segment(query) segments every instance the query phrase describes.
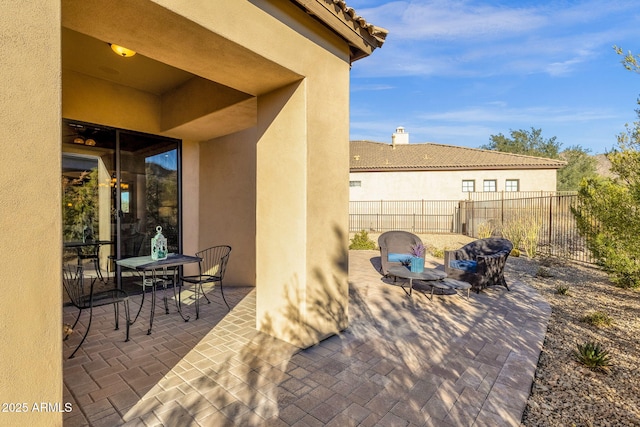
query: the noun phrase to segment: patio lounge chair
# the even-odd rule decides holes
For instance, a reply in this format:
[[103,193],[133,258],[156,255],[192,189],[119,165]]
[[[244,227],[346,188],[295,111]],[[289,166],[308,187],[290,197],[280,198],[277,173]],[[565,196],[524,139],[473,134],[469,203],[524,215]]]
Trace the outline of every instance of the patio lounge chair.
[[483,289],[489,286],[497,285],[501,285],[509,290],[508,286],[504,277],[504,269],[508,256],[513,248],[513,244],[509,240],[501,238],[487,238],[477,240],[470,243],[455,251],[445,251],[444,267],[448,278],[464,281],[470,283],[475,291],[479,293]]
[[389,231],[380,235],[378,239],[378,245],[380,249],[381,257],[381,272],[384,276],[388,276],[388,269],[393,266],[400,266],[407,262],[411,258],[410,251],[412,246],[422,243],[421,239],[414,234],[404,231]]

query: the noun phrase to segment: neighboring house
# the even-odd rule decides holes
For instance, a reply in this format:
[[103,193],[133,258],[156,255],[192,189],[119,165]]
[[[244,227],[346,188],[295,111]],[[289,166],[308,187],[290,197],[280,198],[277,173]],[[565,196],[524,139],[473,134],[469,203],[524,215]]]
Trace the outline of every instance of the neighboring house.
[[[3,265],[0,280],[7,292],[0,305],[3,334],[0,396],[18,409],[36,402],[63,403],[62,307],[62,273],[63,236],[61,176],[80,172],[78,163],[91,162],[99,195],[92,226],[96,234],[114,239],[115,256],[135,253],[125,243],[128,236],[140,230],[137,220],[146,215],[146,233],[156,220],[171,224],[171,244],[186,254],[220,243],[233,246],[227,273],[229,285],[256,286],[256,328],[304,348],[348,326],[347,218],[348,192],[349,79],[352,62],[368,56],[385,41],[386,31],[367,22],[340,0],[194,0],[184,1],[138,0],[35,0],[3,2],[0,23],[2,62],[0,134],[2,140],[0,206],[3,234],[0,244]],[[62,415],[58,410],[46,413],[5,413],[1,425],[62,426]],[[153,174],[166,182],[166,193],[151,213],[142,207]],[[109,44],[118,44],[138,53],[129,58],[114,54]]]
[[565,165],[565,161],[433,143],[409,143],[409,135],[400,126],[393,135],[391,144],[366,141],[350,141],[350,201],[368,201],[381,200],[390,201],[413,200],[464,200],[469,198],[469,193],[478,192],[511,192],[556,191],[556,171]]

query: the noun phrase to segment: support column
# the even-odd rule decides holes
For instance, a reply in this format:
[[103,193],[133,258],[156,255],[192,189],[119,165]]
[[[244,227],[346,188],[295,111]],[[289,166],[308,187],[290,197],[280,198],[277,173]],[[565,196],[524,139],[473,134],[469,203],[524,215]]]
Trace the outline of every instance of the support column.
[[259,108],[257,154],[257,199],[256,216],[257,288],[256,321],[259,330],[303,348],[310,346],[346,327],[348,298],[346,246],[347,242],[346,227],[348,215],[348,168],[342,167],[348,160],[348,120],[338,120],[337,129],[345,139],[335,138],[335,131],[321,123],[311,111],[332,114],[319,103],[308,105],[309,94],[308,81],[302,81],[259,98]]

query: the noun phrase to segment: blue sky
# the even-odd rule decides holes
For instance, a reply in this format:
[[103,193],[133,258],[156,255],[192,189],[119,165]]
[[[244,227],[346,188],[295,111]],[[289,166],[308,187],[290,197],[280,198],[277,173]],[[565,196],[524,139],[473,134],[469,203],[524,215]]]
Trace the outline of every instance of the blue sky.
[[638,119],[635,112],[640,94],[640,75],[624,69],[612,45],[640,54],[640,0],[567,0],[561,1],[501,0],[432,0],[410,1],[347,0],[347,4],[370,23],[390,30],[385,44],[370,56],[354,63],[351,72],[350,138],[390,143],[391,135],[397,126],[404,126],[412,142],[429,142],[474,147],[489,143],[491,135],[503,134],[508,137],[511,130],[540,128],[545,139],[555,136],[563,149],[579,145],[595,154],[606,152],[616,145],[616,135],[624,130],[624,125]]

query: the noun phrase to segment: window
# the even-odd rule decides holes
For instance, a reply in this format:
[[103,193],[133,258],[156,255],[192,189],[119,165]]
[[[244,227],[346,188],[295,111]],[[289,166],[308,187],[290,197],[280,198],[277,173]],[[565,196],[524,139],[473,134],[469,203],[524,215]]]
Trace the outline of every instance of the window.
[[361,181],[350,181],[350,187],[361,187]]
[[496,180],[484,180],[483,185],[483,191],[486,192],[495,192],[497,191],[497,187]]
[[462,192],[475,192],[475,180],[463,180],[462,183]]
[[519,180],[517,179],[507,179],[505,182],[505,191],[510,192],[515,192],[519,191]]

